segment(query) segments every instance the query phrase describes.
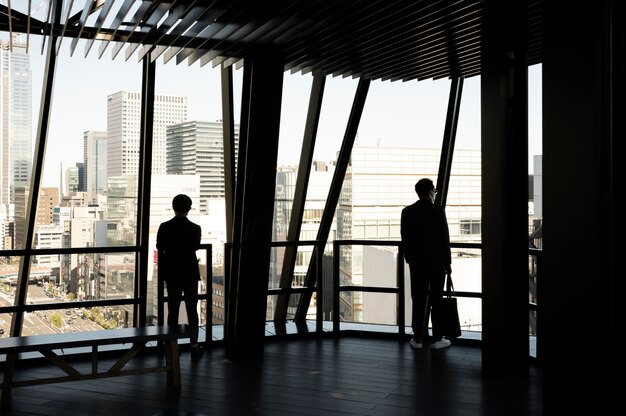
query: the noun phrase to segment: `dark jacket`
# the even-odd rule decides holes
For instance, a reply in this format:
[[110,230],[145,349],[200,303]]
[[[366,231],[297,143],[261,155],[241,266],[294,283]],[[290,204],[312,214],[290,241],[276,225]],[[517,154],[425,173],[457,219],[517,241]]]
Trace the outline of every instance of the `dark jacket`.
[[429,199],[421,199],[413,204],[404,208],[401,214],[401,242],[405,260],[409,263],[414,263],[429,268],[439,268],[451,264],[451,257],[448,225],[444,209],[440,206],[433,204]]
[[199,248],[201,239],[201,227],[194,223],[184,216],[176,216],[160,225],[157,234],[157,240],[156,245],[158,252],[159,276],[166,281],[172,278],[177,279],[192,279],[199,280],[200,276],[196,252]]

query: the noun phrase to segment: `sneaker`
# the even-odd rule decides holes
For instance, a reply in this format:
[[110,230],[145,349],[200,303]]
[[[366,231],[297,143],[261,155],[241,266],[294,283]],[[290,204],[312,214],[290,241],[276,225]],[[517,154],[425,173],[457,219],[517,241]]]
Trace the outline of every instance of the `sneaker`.
[[435,342],[431,345],[431,349],[442,349],[447,348],[451,346],[451,341],[445,338],[443,338],[440,340]]
[[416,349],[420,349],[424,346],[423,345],[421,340],[417,340],[412,338],[410,341],[410,344],[411,348]]
[[191,354],[193,358],[198,358],[200,357],[204,354],[204,350],[202,346],[198,344],[192,344],[190,350],[191,350]]

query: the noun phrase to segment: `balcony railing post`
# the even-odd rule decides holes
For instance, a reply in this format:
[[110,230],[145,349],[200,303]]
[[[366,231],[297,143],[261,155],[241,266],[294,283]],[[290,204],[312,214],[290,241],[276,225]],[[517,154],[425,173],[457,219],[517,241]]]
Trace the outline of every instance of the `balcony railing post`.
[[333,330],[333,334],[338,335],[340,329],[339,324],[340,293],[339,292],[340,283],[339,274],[339,268],[340,246],[338,242],[334,240],[333,245],[333,274],[332,278],[333,284],[333,306],[332,310]]
[[396,277],[397,275],[398,299],[398,317],[399,335],[405,335],[405,292],[404,263],[403,252],[401,247],[398,243],[397,264],[397,270]]
[[317,266],[317,295],[316,310],[317,314],[316,319],[316,330],[320,335],[323,331],[323,307],[324,295],[323,297],[324,286],[323,279],[324,281],[323,270],[323,254],[324,244],[318,241],[317,246],[318,247],[317,252],[318,254],[316,258]]

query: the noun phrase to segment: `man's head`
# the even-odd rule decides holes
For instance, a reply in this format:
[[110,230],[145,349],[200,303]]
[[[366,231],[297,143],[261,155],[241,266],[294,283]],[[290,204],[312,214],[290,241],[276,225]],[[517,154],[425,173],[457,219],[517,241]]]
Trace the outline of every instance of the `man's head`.
[[432,193],[432,198],[434,198],[435,188],[434,184],[431,180],[427,178],[423,178],[418,181],[415,185],[415,190],[419,198],[423,199],[431,197],[431,191]]
[[191,198],[184,194],[179,194],[174,197],[172,201],[172,207],[176,214],[186,214],[190,211],[192,204]]

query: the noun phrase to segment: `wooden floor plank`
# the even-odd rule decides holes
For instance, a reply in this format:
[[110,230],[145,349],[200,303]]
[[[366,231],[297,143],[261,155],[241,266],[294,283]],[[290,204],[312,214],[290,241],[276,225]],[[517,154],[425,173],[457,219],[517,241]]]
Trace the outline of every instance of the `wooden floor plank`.
[[[192,359],[187,349],[180,356],[182,387],[178,392],[168,389],[164,373],[149,374],[18,388],[14,389],[11,408],[1,410],[3,416],[51,415],[156,416],[180,415],[191,416],[214,415],[327,416],[395,416],[412,415],[479,416],[487,415],[528,416],[541,415],[542,391],[540,370],[532,366],[529,378],[493,378],[482,375],[480,347],[471,345],[456,345],[444,351],[412,350],[406,342],[391,338],[386,339],[344,336],[339,339],[288,339],[266,343],[264,360],[236,361],[226,360],[222,346],[215,346],[199,359]],[[49,376],[55,369],[49,365],[34,363],[20,363],[18,370],[28,376]],[[149,351],[138,358],[148,366],[164,361],[164,355]],[[103,358],[103,365],[115,362],[115,358]],[[89,368],[89,359],[79,365]]]

